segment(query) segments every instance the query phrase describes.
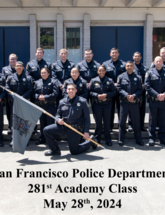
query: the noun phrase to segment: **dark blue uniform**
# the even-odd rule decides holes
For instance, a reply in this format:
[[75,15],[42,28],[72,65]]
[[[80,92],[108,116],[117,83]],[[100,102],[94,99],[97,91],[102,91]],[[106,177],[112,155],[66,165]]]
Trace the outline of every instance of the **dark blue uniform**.
[[158,136],[160,141],[165,143],[165,101],[158,101],[157,96],[161,93],[165,93],[165,69],[163,68],[159,71],[155,68],[153,68],[146,73],[146,77],[145,84],[146,90],[150,96],[149,103],[150,112],[149,117],[149,138],[155,141],[156,137],[155,130],[158,122],[159,129],[158,132]]
[[[88,132],[89,134],[90,123],[90,119],[89,110],[87,104],[86,99],[82,98],[83,97],[76,96],[72,99],[71,100],[68,96],[66,97],[60,101],[57,111],[57,115],[56,116],[57,118],[61,118],[68,124],[80,131]],[[76,133],[72,130],[62,125],[56,124],[48,126],[44,129],[44,133],[46,140],[47,144],[48,144],[50,149],[52,149],[55,147],[59,148],[56,140],[56,136],[58,135],[62,135],[66,134],[68,138],[68,143],[71,154],[75,155],[83,152],[90,148],[90,141],[87,141],[80,145],[79,144],[81,137],[80,135]]]
[[[35,81],[34,87],[33,91],[34,103],[42,108],[52,115],[54,116],[56,112],[56,97],[57,97],[59,92],[58,85],[58,80],[56,79],[51,79],[49,76],[47,80],[40,79],[37,81]],[[54,123],[54,119],[49,116],[45,114],[42,114],[40,118],[40,136],[39,140],[42,142],[45,142],[45,138],[43,132],[44,127],[45,127]],[[45,101],[42,101],[38,100],[38,98],[41,94],[44,95]]]
[[51,64],[43,59],[39,61],[36,59],[33,60],[27,63],[26,69],[27,71],[27,75],[31,76],[33,81],[35,81],[41,79],[40,70],[43,68],[48,68],[50,72],[50,77],[52,76],[51,73]]
[[[8,76],[12,75],[16,72],[15,68],[13,68],[9,65],[7,66],[2,68],[2,74],[6,79],[7,81]],[[10,111],[10,106],[8,102],[8,100],[6,100],[6,110],[7,118],[9,123],[8,127],[11,131],[11,123],[10,118],[11,120]]]
[[63,62],[61,60],[57,60],[56,62],[52,64],[52,77],[55,78],[56,78],[63,84],[65,80],[69,79],[71,77],[70,75],[71,69],[75,67],[75,64],[72,62],[68,60],[67,59],[65,63],[61,63]]
[[[141,77],[139,76],[135,73],[134,72],[130,75],[126,72],[120,75],[119,75],[117,83],[117,91],[119,92],[121,104],[120,102],[120,113],[119,132],[119,142],[120,140],[123,144],[124,142],[126,126],[127,114],[128,116],[129,112],[132,120],[132,124],[136,141],[137,143],[141,143],[142,141],[141,132],[140,121],[139,104],[142,93],[142,86]],[[132,95],[135,97],[134,102],[134,103],[129,102],[126,97],[128,95]]]
[[77,67],[80,73],[80,76],[88,82],[86,83],[90,83],[91,79],[96,77],[97,75],[98,77],[97,70],[100,65],[97,61],[93,60],[89,63],[88,64],[86,60],[82,60],[84,61],[79,62],[76,67]]
[[[140,118],[141,128],[144,128],[144,121],[145,115],[146,99],[146,91],[147,90],[143,89],[142,96],[142,101],[140,105]],[[148,70],[148,68],[141,63],[138,65],[134,63],[135,67],[134,71],[137,75],[141,76],[142,80],[142,84],[144,84],[145,80],[145,75]],[[129,119],[129,120],[128,124],[131,125],[132,125],[130,116]]]
[[[106,68],[106,76],[110,78],[115,82],[113,83],[117,83],[117,77],[121,74],[126,71],[125,68],[126,63],[123,61],[118,59],[116,62],[112,62],[114,61],[111,59],[110,60],[103,62],[103,64]],[[115,97],[112,100],[111,118],[110,126],[111,130],[113,129],[114,118],[115,110],[115,102],[117,107],[118,113],[118,119],[119,117],[120,109],[119,94],[117,93]]]
[[62,92],[63,97],[67,96],[68,95],[66,91],[67,87],[68,84],[73,83],[77,86],[77,91],[76,95],[80,96],[86,99],[88,98],[88,94],[87,83],[80,75],[77,79],[78,80],[73,80],[72,78],[68,79],[64,82],[63,93]]
[[[104,135],[106,143],[110,143],[111,142],[110,131],[109,133],[110,127],[111,108],[112,106],[112,96],[113,98],[116,94],[116,90],[112,79],[111,79],[106,76],[105,75],[103,79],[102,80],[99,76],[93,79],[92,78],[89,88],[90,95],[93,105],[93,110],[94,116],[96,123],[95,133],[95,137],[99,143],[101,139],[102,127],[102,118],[104,122]],[[104,101],[98,99],[96,95],[103,94],[103,93],[107,94],[106,100]]]
[[[30,76],[26,76],[26,75],[23,71],[22,73],[19,77],[16,72],[13,75],[9,76],[6,83],[6,87],[7,89],[12,91],[12,92],[16,93],[21,96],[25,98],[26,99],[30,99],[30,98],[32,91],[33,87],[32,84],[32,80]],[[13,100],[14,96],[11,93],[7,92],[8,96],[8,100],[10,105],[10,108],[11,124],[12,122],[13,104]]]
[[[4,89],[0,87],[0,100],[1,98],[0,107],[0,146],[3,146],[2,142],[3,136],[2,137],[3,125],[3,107],[5,103],[6,92],[7,91],[3,90]],[[5,86],[6,85],[6,81],[4,76],[1,74],[0,75],[0,84],[1,86]]]

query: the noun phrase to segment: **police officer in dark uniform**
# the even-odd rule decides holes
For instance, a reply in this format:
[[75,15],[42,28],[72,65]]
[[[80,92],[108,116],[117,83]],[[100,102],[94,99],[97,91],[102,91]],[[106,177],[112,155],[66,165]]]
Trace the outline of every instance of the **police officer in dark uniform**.
[[61,101],[62,97],[62,92],[64,81],[70,78],[71,76],[70,77],[70,72],[73,67],[75,67],[75,64],[67,59],[68,53],[66,49],[61,49],[59,52],[59,54],[60,60],[58,60],[54,63],[52,65],[52,76],[53,78],[57,78],[61,83],[62,84],[60,89],[61,89],[59,92],[59,96],[57,98],[57,106],[58,104],[60,99]]
[[102,130],[102,118],[104,122],[104,136],[106,143],[108,146],[112,146],[112,144],[109,129],[110,131],[110,122],[112,103],[112,99],[116,94],[116,90],[114,85],[113,80],[105,76],[106,72],[106,69],[104,65],[102,65],[98,67],[98,71],[97,72],[99,76],[96,76],[98,77],[92,79],[89,88],[90,96],[92,100],[93,106],[93,112],[96,123],[95,134],[95,139],[96,137],[98,143],[100,143]]
[[[121,74],[126,71],[125,68],[125,62],[119,59],[119,50],[116,48],[112,48],[110,52],[111,59],[107,61],[103,62],[104,67],[105,65],[106,71],[106,76],[112,79],[114,82],[115,88],[117,85],[117,77]],[[119,97],[118,92],[114,98],[113,96],[112,103],[111,116],[110,129],[112,132],[114,121],[115,107],[115,103],[118,111],[118,117],[119,119],[120,107]]]
[[[9,57],[9,65],[2,68],[2,75],[7,79],[9,75],[13,75],[16,71],[15,69],[15,65],[17,61],[18,58],[16,54],[10,54]],[[11,134],[11,130],[10,111],[8,100],[6,100],[6,113],[8,121],[8,134]]]
[[67,92],[67,85],[71,83],[74,83],[75,84],[77,88],[77,92],[76,95],[80,96],[86,99],[88,98],[88,93],[87,84],[86,80],[85,80],[81,77],[78,69],[77,68],[73,68],[71,71],[71,78],[67,79],[64,83],[63,91],[63,95],[64,97],[68,95]]
[[[165,47],[164,47],[160,49],[160,57],[162,57],[163,62],[162,67],[165,68]],[[153,61],[151,64],[151,68],[155,68],[155,65]]]
[[[87,103],[85,99],[76,95],[76,85],[72,83],[67,85],[67,90],[68,96],[61,100],[59,104],[56,117],[59,119],[57,123],[58,124],[51,125],[44,128],[44,133],[46,140],[47,143],[50,149],[50,151],[45,152],[45,156],[58,155],[62,154],[61,153],[57,143],[56,136],[57,135],[62,135],[66,134],[68,138],[68,143],[70,151],[72,155],[76,155],[81,153],[89,149],[90,145],[95,149],[97,146],[89,141],[88,142],[89,136],[90,120],[89,111]],[[85,142],[79,145],[81,137],[81,136],[72,130],[64,126],[64,122],[65,122],[70,125],[74,128],[80,131],[84,131],[84,136]]]
[[[141,76],[142,80],[142,85],[143,89],[142,96],[142,101],[140,105],[140,117],[141,127],[141,131],[147,131],[147,130],[144,126],[145,113],[146,101],[146,92],[144,83],[145,79],[145,75],[148,70],[148,68],[141,63],[140,64],[141,58],[142,60],[141,53],[139,52],[135,52],[133,56],[134,62],[134,67],[135,65],[134,71],[137,75]],[[133,131],[132,126],[131,119],[129,116],[128,125],[128,131]]]
[[[2,133],[4,124],[2,123],[4,122],[3,119],[3,108],[6,102],[6,97],[5,99],[6,95],[6,91],[4,90],[2,90],[4,89],[0,87],[0,147],[3,147],[4,145],[2,141],[3,141],[3,138]],[[0,75],[0,85],[4,87],[5,87],[6,83],[6,81],[5,77],[1,74]]]
[[[9,76],[6,83],[6,87],[7,89],[12,91],[12,92],[16,93],[26,99],[30,99],[30,98],[32,91],[33,88],[32,83],[32,79],[31,77],[26,75],[24,71],[24,67],[22,62],[21,61],[17,61],[19,62],[16,62],[16,66],[15,67],[16,71],[17,72],[10,76]],[[8,97],[8,98],[10,106],[10,111],[11,121],[12,123],[13,104],[13,100],[14,98],[12,94],[8,92],[7,91]],[[11,141],[10,146],[14,145],[13,144]]]
[[121,104],[120,102],[120,112],[119,133],[119,145],[122,146],[124,145],[125,132],[126,126],[127,115],[130,114],[135,137],[136,141],[136,143],[142,146],[145,144],[142,141],[141,133],[140,120],[140,115],[139,106],[140,100],[142,93],[142,84],[141,77],[135,73],[133,71],[135,66],[134,66],[133,62],[129,61],[126,64],[125,69],[126,67],[126,72],[120,75],[119,76],[117,82],[117,91],[119,92]]
[[159,128],[158,133],[158,137],[160,141],[161,144],[165,144],[165,70],[162,66],[163,62],[162,58],[159,56],[154,59],[155,68],[149,70],[146,74],[145,86],[146,90],[150,96],[149,103],[150,112],[149,115],[149,144],[150,146],[154,146],[156,138],[155,129],[156,131],[157,121]]
[[[40,69],[41,70],[43,68],[48,68],[50,72],[51,70],[51,64],[43,59],[44,54],[44,50],[41,48],[37,48],[35,53],[36,59],[33,60],[27,63],[26,69],[27,71],[27,75],[31,76],[33,81],[37,81],[37,80],[41,79]],[[50,73],[50,77],[52,77],[51,75]]]
[[[56,98],[58,95],[59,90],[58,87],[58,80],[56,79],[51,79],[50,76],[50,72],[48,68],[42,68],[41,71],[41,75],[42,79],[40,79],[37,81],[35,81],[35,83],[33,91],[34,103],[42,108],[52,115],[54,116],[56,112]],[[44,143],[45,143],[45,138],[43,132],[44,127],[45,127],[54,123],[54,119],[51,117],[43,113],[40,118],[40,136],[38,140],[36,141],[36,145],[38,145]]]
[[91,49],[86,49],[84,52],[84,57],[85,59],[77,64],[77,66],[76,66],[80,72],[80,76],[87,81],[87,86],[89,86],[91,79],[96,77],[97,75],[97,70],[100,65],[97,61],[93,60],[93,54]]

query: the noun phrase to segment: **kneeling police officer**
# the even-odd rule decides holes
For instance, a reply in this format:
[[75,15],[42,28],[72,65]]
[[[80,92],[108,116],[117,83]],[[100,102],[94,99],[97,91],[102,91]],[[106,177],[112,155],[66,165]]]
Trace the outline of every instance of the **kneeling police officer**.
[[[76,96],[77,89],[75,84],[68,84],[67,86],[67,90],[68,96],[61,100],[59,104],[56,116],[59,119],[56,124],[51,125],[44,128],[44,133],[46,140],[47,143],[50,149],[50,151],[45,152],[45,156],[57,155],[61,155],[60,149],[57,143],[56,136],[58,135],[62,135],[66,134],[67,135],[69,148],[72,155],[76,155],[81,153],[89,149],[91,144],[94,150],[97,146],[88,140],[89,138],[90,119],[89,110],[86,100],[87,99],[81,98],[83,97]],[[79,145],[81,137],[81,136],[72,130],[64,126],[64,122],[65,122],[70,125],[74,128],[80,131],[84,131],[84,136],[85,142]]]

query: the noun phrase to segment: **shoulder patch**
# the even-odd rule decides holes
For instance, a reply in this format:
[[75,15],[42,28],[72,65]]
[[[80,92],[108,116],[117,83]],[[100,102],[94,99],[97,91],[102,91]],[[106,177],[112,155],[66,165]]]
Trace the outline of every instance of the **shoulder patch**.
[[119,83],[119,76],[117,79],[117,83]]
[[149,75],[149,73],[147,71],[145,77],[146,79]]

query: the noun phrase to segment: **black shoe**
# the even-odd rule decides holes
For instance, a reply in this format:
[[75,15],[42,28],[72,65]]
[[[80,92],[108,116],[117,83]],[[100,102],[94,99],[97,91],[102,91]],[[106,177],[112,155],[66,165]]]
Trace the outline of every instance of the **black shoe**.
[[160,144],[161,144],[165,145],[165,140],[160,140]]
[[149,139],[149,146],[154,146],[155,145],[155,141],[153,139]]
[[136,145],[137,144],[141,146],[145,146],[144,145],[143,141],[136,141]]
[[107,147],[108,146],[112,146],[112,142],[110,141],[111,142],[106,142]]
[[55,148],[48,150],[50,151],[45,152],[45,156],[59,155],[61,155],[61,152],[59,148],[55,147]]
[[123,146],[124,144],[125,143],[121,141],[117,142],[119,143],[119,146]]
[[129,124],[128,128],[128,132],[133,132],[133,129]]
[[44,144],[46,142],[40,139],[37,140],[35,142],[36,145]]
[[147,132],[147,129],[143,127],[142,126],[141,131],[146,132]]
[[0,141],[0,147],[3,147],[4,145],[2,141]]
[[[97,147],[97,145],[91,141],[90,140],[90,144],[93,149],[96,149]],[[91,135],[90,138],[91,139],[95,141],[96,143],[97,141],[95,139],[94,135]]]
[[8,146],[13,147],[13,141],[8,144],[10,145]]
[[8,133],[7,131],[8,135],[9,135],[13,134],[12,133],[10,129],[8,127]]

